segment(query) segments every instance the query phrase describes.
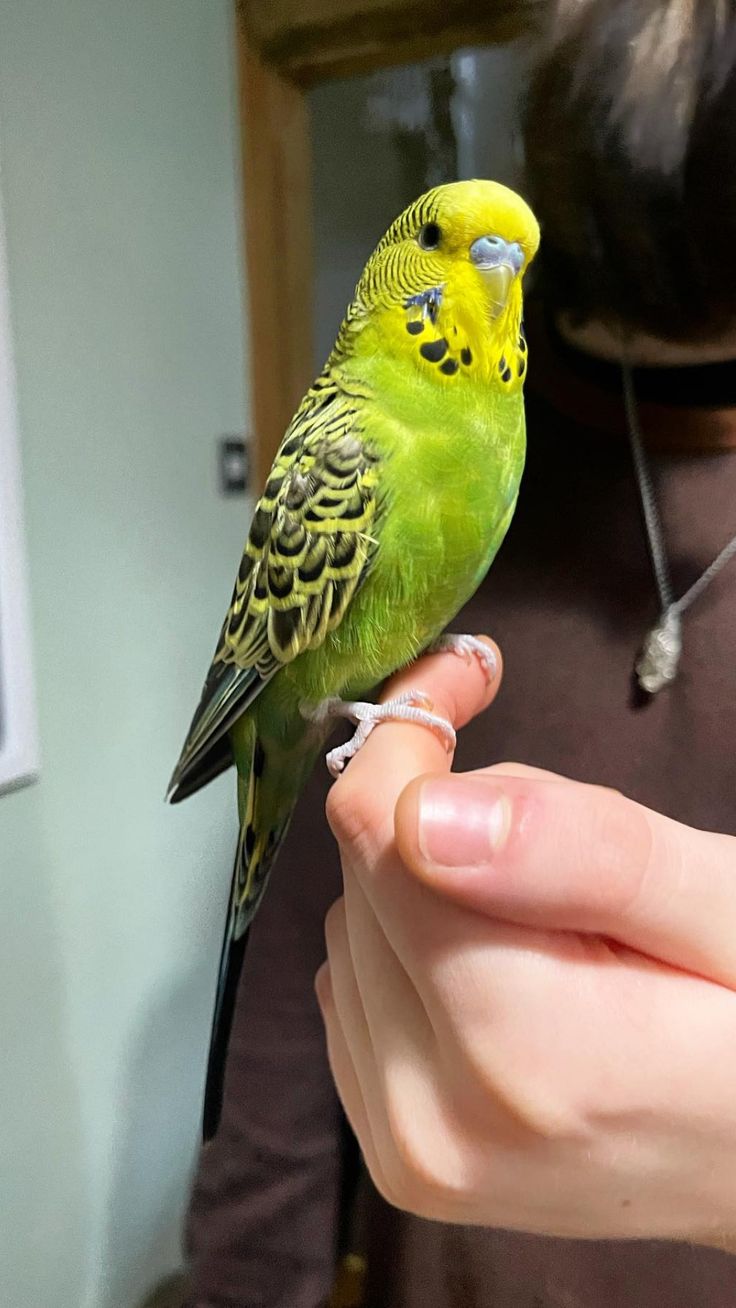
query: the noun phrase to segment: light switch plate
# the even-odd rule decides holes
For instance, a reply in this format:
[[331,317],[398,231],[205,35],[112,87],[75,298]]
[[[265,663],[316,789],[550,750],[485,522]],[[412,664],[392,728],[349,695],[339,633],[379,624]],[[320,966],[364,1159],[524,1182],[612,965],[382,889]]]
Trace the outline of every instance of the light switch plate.
[[244,437],[230,436],[222,436],[218,443],[218,465],[220,493],[225,496],[245,494],[249,488],[250,472],[250,458],[248,441]]

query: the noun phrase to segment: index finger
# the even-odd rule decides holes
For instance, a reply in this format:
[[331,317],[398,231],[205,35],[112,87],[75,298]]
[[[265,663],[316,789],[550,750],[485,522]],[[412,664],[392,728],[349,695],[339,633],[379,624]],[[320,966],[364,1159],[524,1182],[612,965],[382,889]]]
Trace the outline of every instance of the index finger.
[[[394,810],[401,792],[415,776],[429,772],[448,773],[453,762],[443,743],[428,727],[412,723],[387,721],[376,728],[329,793],[326,811],[331,828],[342,849],[349,849],[352,857],[359,855],[362,862],[374,858],[393,842]],[[480,637],[496,655],[496,671],[491,679],[475,657],[468,663],[451,652],[426,655],[397,674],[386,684],[380,697],[382,703],[410,690],[419,691],[429,697],[432,712],[459,729],[490,705],[498,690],[502,675],[501,650],[487,637]]]
[[[396,1034],[399,1047],[406,1044],[406,1029],[411,1029],[414,1054],[426,1034],[421,1010],[429,1011],[421,961],[429,947],[444,936],[449,916],[463,920],[474,915],[448,904],[404,869],[395,844],[395,812],[398,799],[409,782],[419,774],[447,775],[452,761],[443,744],[426,726],[390,721],[379,725],[333,786],[327,801],[327,817],[340,846],[345,890],[346,921],[353,967],[370,1029],[379,1043]],[[492,702],[500,681],[500,656],[492,682],[475,657],[469,664],[450,652],[427,656],[394,677],[383,690],[382,702],[410,689],[421,691],[431,699],[433,711],[459,728]],[[419,1011],[402,1027],[395,1011],[402,996],[401,1010],[416,990],[420,996]]]

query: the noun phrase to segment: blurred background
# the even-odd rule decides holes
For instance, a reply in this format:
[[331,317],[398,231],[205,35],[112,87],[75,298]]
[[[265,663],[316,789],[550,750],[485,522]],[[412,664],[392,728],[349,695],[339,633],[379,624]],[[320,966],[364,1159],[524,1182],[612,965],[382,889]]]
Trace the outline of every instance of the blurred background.
[[[256,429],[262,357],[251,345],[263,325],[252,318],[253,241],[244,257],[243,229],[258,230],[260,199],[240,152],[269,148],[262,123],[244,113],[242,41],[231,0],[8,0],[0,6],[0,183],[9,319],[1,356],[16,407],[33,673],[27,713],[38,718],[39,775],[0,794],[0,1042],[0,1303],[11,1308],[133,1308],[182,1261],[181,1226],[198,1149],[202,1089],[215,977],[235,833],[232,777],[228,774],[180,809],[165,808],[162,797],[227,603],[262,457],[257,446],[281,433]],[[350,77],[332,77],[306,90],[312,161],[313,302],[292,305],[300,321],[313,315],[308,366],[323,362],[364,260],[390,219],[425,186],[457,176],[485,175],[517,183],[521,164],[515,116],[527,54],[523,37]],[[251,481],[242,487],[241,441],[250,440]],[[12,465],[8,456],[0,470],[9,496]],[[256,269],[269,295],[272,267]],[[223,471],[231,473],[235,488],[223,494]]]

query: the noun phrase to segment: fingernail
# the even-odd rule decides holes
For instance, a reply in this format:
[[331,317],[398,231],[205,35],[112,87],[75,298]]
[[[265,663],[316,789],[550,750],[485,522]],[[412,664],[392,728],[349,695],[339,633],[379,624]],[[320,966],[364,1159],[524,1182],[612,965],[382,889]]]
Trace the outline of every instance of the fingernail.
[[443,867],[480,866],[491,861],[506,842],[511,827],[512,803],[504,792],[470,778],[428,780],[421,788],[419,799],[418,844],[423,857],[430,863]]

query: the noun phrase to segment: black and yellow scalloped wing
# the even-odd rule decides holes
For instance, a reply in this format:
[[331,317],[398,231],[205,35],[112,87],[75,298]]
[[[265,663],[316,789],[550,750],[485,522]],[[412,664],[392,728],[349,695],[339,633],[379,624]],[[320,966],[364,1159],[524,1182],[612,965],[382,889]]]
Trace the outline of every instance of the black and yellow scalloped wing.
[[306,650],[317,648],[339,623],[357,587],[367,573],[376,544],[371,532],[376,512],[379,471],[378,457],[361,438],[358,412],[362,397],[348,394],[321,378],[296,414],[278,452],[267,485],[255,511],[229,607],[203,693],[170,786],[170,798],[175,801],[191,793],[231,761],[227,732],[278,669]]

